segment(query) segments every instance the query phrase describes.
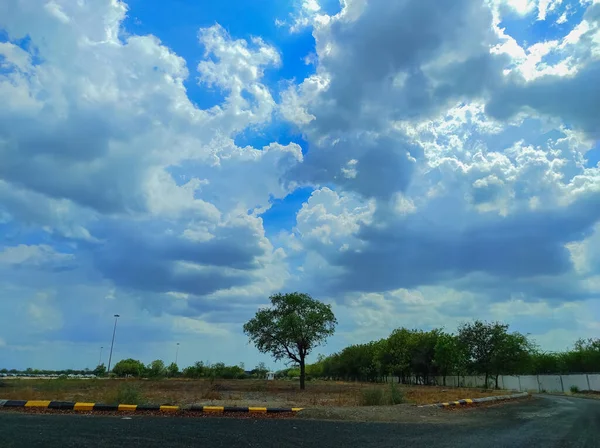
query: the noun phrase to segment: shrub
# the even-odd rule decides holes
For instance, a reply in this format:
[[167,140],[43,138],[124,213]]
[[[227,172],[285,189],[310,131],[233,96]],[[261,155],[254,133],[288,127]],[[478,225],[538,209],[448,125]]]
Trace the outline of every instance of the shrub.
[[385,404],[384,401],[384,397],[383,390],[379,388],[368,388],[361,391],[360,404],[363,406],[376,406]]
[[393,383],[391,383],[389,388],[381,388],[377,387],[362,389],[360,397],[360,405],[365,406],[396,405],[403,403],[404,399],[403,393],[399,387]]
[[580,391],[578,387],[574,385],[573,384],[570,388],[570,392],[574,394],[577,393],[581,392]]
[[119,386],[114,397],[114,402],[120,404],[133,404],[135,405],[144,403],[144,399],[139,387],[128,383],[124,383]]
[[404,401],[404,397],[402,392],[399,387],[398,387],[392,382],[390,385],[389,395],[390,403],[391,404],[393,405],[400,404]]

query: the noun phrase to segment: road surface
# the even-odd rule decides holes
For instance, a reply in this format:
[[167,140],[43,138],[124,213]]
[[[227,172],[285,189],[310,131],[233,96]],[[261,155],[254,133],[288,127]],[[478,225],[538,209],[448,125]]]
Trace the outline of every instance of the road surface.
[[477,447],[600,447],[600,400],[590,400],[562,397],[541,396],[536,399],[497,406],[465,410],[447,411],[448,421],[444,423],[363,423],[322,421],[296,419],[266,420],[219,418],[177,418],[133,416],[125,420],[121,416],[41,415],[0,412],[0,444],[3,448],[16,447],[102,447],[106,446],[149,447],[191,447],[210,446],[215,448],[256,447],[294,448],[299,447],[412,447],[416,448],[472,446]]

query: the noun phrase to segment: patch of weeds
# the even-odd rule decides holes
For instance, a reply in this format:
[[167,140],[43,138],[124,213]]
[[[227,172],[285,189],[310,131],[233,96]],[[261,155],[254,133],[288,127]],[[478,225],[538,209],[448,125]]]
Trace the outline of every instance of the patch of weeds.
[[143,395],[139,386],[127,383],[122,383],[118,388],[113,398],[112,402],[120,404],[130,404],[135,405],[144,404],[146,401]]
[[379,388],[367,388],[362,391],[361,396],[360,404],[363,406],[376,406],[384,404],[384,397],[383,390]]
[[570,388],[570,392],[574,394],[579,393],[580,391],[578,387],[579,386],[573,385]]
[[359,399],[359,404],[362,406],[371,406],[394,405],[400,404],[405,401],[403,392],[398,386],[391,382],[389,388],[367,388],[362,390]]
[[389,394],[389,398],[390,404],[394,405],[403,403],[404,399],[404,395],[400,388],[397,386],[392,382],[390,385]]

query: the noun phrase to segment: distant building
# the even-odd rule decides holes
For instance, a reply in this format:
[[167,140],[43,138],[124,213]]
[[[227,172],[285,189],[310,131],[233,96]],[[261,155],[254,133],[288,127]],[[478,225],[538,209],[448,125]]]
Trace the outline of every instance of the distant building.
[[274,380],[275,378],[275,372],[267,372],[267,374],[266,379],[269,380]]

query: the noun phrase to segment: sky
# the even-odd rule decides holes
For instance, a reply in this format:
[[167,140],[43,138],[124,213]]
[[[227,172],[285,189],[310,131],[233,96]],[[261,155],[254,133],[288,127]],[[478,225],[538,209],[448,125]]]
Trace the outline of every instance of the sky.
[[312,353],[330,354],[346,346],[382,338],[398,327],[453,330],[471,319],[500,320],[535,339],[543,350],[565,350],[578,338],[598,337],[600,326],[600,0],[232,0],[217,2],[206,0],[2,0],[0,8],[0,368],[93,368],[101,360],[106,363],[116,313],[119,317],[113,359],[174,360],[178,342],[180,366],[197,361],[275,365],[248,343],[241,326],[275,293],[301,291],[332,305],[339,323],[335,336]]

